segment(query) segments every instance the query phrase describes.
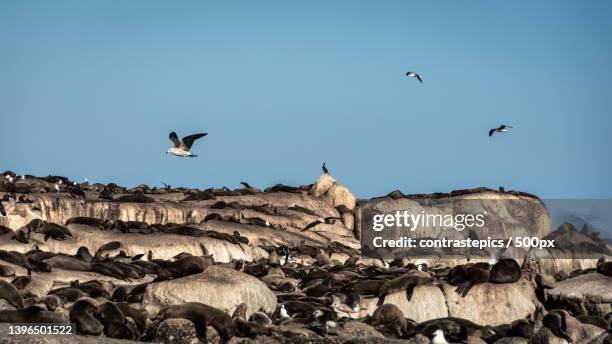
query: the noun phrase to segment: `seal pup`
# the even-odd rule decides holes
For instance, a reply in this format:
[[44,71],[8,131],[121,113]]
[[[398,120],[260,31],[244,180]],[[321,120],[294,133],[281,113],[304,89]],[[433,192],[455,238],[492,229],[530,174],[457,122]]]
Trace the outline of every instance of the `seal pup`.
[[397,337],[402,337],[406,332],[407,326],[407,322],[402,311],[394,304],[383,304],[376,309],[372,315],[371,320],[371,326],[376,327],[382,325],[397,335]]
[[185,137],[181,140],[179,140],[177,135],[174,131],[169,134],[169,139],[173,142],[174,146],[168,149],[166,153],[181,157],[197,157],[197,155],[192,154],[190,150],[195,140],[196,140],[207,135],[207,133],[203,133],[193,134]]
[[183,304],[170,306],[163,309],[158,313],[154,320],[156,322],[161,322],[167,319],[176,318],[180,318],[189,320],[193,322],[195,327],[198,339],[204,343],[208,343],[207,334],[207,326],[212,326],[218,333],[221,339],[220,343],[227,343],[234,335],[236,330],[234,322],[231,317],[224,312],[211,306],[196,302],[190,302]]
[[16,286],[3,280],[0,280],[0,298],[5,300],[14,307],[20,309],[24,309],[24,300],[21,294]]
[[398,291],[405,290],[407,300],[410,301],[415,287],[419,285],[430,284],[428,283],[434,282],[434,278],[428,273],[417,270],[411,270],[411,271],[401,276],[389,281],[382,285],[379,291],[379,300],[377,304],[379,306],[383,304],[386,296]]

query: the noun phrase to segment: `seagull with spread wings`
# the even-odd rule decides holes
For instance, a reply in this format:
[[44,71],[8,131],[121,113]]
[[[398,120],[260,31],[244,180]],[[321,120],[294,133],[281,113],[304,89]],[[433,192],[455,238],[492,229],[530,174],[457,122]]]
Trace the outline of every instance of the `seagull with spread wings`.
[[421,76],[415,72],[410,71],[406,73],[407,78],[408,77],[412,77],[416,79],[421,83],[423,83]]
[[508,125],[502,125],[497,128],[490,129],[489,132],[489,136],[491,137],[494,133],[499,132],[497,133],[502,133],[507,132],[509,128],[513,128],[512,126]]
[[200,133],[187,136],[180,140],[175,132],[171,132],[169,135],[169,139],[174,143],[174,147],[169,148],[166,153],[181,157],[197,157],[197,155],[192,154],[190,150],[195,140],[196,140],[207,135],[207,133]]

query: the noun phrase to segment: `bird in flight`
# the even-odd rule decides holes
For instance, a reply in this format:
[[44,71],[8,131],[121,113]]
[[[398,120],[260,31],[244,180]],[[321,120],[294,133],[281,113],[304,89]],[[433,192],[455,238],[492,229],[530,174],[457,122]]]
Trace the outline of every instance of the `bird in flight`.
[[490,137],[496,132],[502,133],[508,131],[508,128],[513,128],[512,126],[506,125],[502,125],[497,128],[490,129],[489,131],[489,135]]
[[406,76],[416,78],[419,82],[423,83],[422,79],[420,75],[414,72],[410,72],[412,71],[406,73]]
[[169,148],[166,153],[181,157],[197,157],[197,155],[192,154],[190,150],[195,140],[196,140],[207,135],[207,133],[200,133],[187,136],[180,140],[175,132],[171,132],[169,135],[169,139],[174,143],[174,147]]

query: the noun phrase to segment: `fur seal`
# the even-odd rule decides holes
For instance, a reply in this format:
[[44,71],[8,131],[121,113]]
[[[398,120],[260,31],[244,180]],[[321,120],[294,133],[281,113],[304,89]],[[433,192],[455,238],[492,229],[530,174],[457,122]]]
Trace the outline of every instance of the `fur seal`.
[[173,262],[158,262],[157,275],[158,275],[157,280],[160,281],[181,277],[202,272],[207,268],[214,263],[212,256],[188,256]]
[[74,217],[72,218],[71,218],[66,221],[65,226],[67,226],[71,224],[75,224],[86,225],[92,227],[97,227],[102,228],[104,224],[104,221],[100,219],[91,217]]
[[138,339],[139,334],[126,323],[112,320],[105,323],[103,331],[106,337],[113,338],[130,340],[134,340]]
[[30,276],[20,276],[18,277],[17,277],[11,281],[11,284],[15,286],[18,290],[22,290],[26,288],[31,282],[32,281]]
[[81,260],[85,262],[92,262],[94,258],[89,251],[89,249],[85,246],[80,246],[77,251],[75,255],[76,258]]
[[24,309],[14,310],[0,310],[0,323],[65,323],[64,318],[59,314],[49,311],[45,311],[38,307],[35,306]]
[[489,282],[494,283],[513,283],[519,280],[521,276],[521,269],[518,263],[513,259],[502,259],[492,266],[491,270]]
[[64,226],[52,223],[46,223],[41,227],[37,229],[36,228],[36,232],[42,233],[44,236],[44,241],[46,241],[50,238],[60,241],[65,240],[69,237],[73,237],[72,233]]
[[596,271],[601,274],[607,275],[608,276],[612,276],[612,261],[606,261],[606,257],[601,257],[598,261],[596,267]]
[[580,316],[576,316],[576,319],[582,323],[587,324],[588,324],[599,327],[609,332],[611,328],[610,324],[607,320],[602,317],[590,315],[578,315]]
[[378,295],[379,297],[378,306],[383,304],[387,295],[398,291],[405,290],[407,299],[410,302],[415,287],[419,285],[429,284],[435,280],[428,273],[417,270],[411,270],[411,271],[401,276],[387,282],[383,284],[379,291]]
[[491,266],[489,263],[483,262],[479,262],[481,263],[476,263],[466,268],[465,272],[466,274],[467,280],[462,283],[456,288],[456,292],[462,296],[460,297],[466,297],[472,287],[478,284],[489,282],[490,278]]
[[114,201],[119,202],[140,203],[155,203],[155,199],[151,197],[141,194],[130,194],[128,195],[121,196],[119,197],[114,199]]
[[569,343],[573,343],[573,339],[567,334],[567,326],[566,317],[570,315],[564,310],[558,310],[552,310],[545,315],[542,321],[544,326],[551,330],[554,335],[561,338],[566,339]]
[[190,302],[180,305],[175,305],[162,309],[155,318],[155,321],[160,322],[172,318],[180,318],[189,320],[193,322],[195,327],[198,339],[207,344],[207,326],[212,326],[218,333],[221,339],[220,343],[226,343],[235,335],[235,324],[231,317],[222,311],[207,305],[195,302]]
[[65,270],[78,271],[91,271],[91,263],[89,263],[73,257],[64,255],[57,255],[47,259],[42,262],[49,264],[53,268],[57,268]]
[[380,306],[376,309],[372,315],[371,322],[371,326],[376,327],[382,325],[397,335],[398,337],[402,337],[406,333],[407,327],[407,323],[403,313],[396,305],[392,304],[385,304]]
[[140,330],[140,332],[144,332],[146,328],[146,323],[147,319],[146,315],[142,312],[132,307],[126,302],[116,302],[115,304],[121,311],[125,317],[132,318],[134,322]]
[[49,311],[54,311],[58,308],[64,306],[66,299],[58,295],[48,295],[43,297],[42,296],[41,300],[46,306]]
[[0,248],[0,260],[1,260],[17,265],[26,269],[29,271],[33,269],[30,265],[26,256],[21,253],[14,251],[9,251],[1,250]]
[[10,304],[16,308],[20,309],[24,309],[24,301],[22,296],[16,286],[3,280],[0,280],[0,298],[6,300]]
[[252,322],[257,323],[262,326],[269,326],[272,324],[272,320],[263,312],[259,311],[258,312],[254,312],[249,318],[249,322]]
[[15,276],[15,272],[13,268],[12,267],[0,264],[0,277],[6,277]]
[[77,301],[70,307],[69,317],[71,322],[76,323],[76,333],[83,335],[100,335],[103,330],[103,326],[94,316],[97,310],[96,305],[89,299],[84,298]]

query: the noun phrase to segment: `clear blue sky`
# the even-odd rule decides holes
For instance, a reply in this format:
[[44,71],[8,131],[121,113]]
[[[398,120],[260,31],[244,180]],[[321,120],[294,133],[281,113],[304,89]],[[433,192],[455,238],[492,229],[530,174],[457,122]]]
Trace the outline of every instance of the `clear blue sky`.
[[[81,180],[156,185],[162,180],[174,186],[235,187],[243,180],[262,188],[278,182],[295,185],[314,182],[325,160],[334,176],[362,198],[384,194],[396,188],[410,194],[483,186],[523,190],[548,198],[612,198],[612,26],[610,1],[383,1],[220,1],[1,1],[0,10],[0,169],[40,175],[59,174]],[[204,130],[210,134],[193,145],[197,159],[180,159],[164,154],[170,143],[166,136],[174,129],[180,136]],[[516,127],[509,134],[488,138],[487,129],[503,123]],[[408,69],[420,72],[425,83],[403,76]]]

